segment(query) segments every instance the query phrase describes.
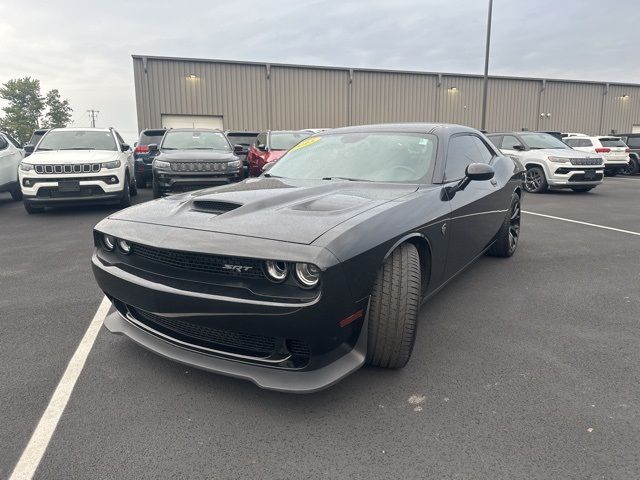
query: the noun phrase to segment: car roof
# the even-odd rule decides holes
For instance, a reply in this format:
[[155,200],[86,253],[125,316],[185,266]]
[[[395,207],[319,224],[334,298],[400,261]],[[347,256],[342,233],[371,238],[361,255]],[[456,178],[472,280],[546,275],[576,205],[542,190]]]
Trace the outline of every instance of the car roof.
[[319,133],[316,135],[321,136],[345,133],[384,132],[428,133],[446,133],[450,134],[461,133],[481,133],[473,128],[461,125],[440,123],[390,123],[388,124],[379,124],[352,126],[337,128]]
[[223,130],[218,129],[202,128],[170,128],[166,131],[171,131],[178,132],[182,131],[187,132],[210,132],[225,133],[221,131]]
[[255,136],[259,135],[259,132],[253,131],[226,131],[225,134],[228,135],[245,135],[243,136],[255,135]]
[[87,131],[106,132],[110,132],[112,128],[102,128],[82,127],[58,127],[60,128],[55,128],[48,130],[51,131]]

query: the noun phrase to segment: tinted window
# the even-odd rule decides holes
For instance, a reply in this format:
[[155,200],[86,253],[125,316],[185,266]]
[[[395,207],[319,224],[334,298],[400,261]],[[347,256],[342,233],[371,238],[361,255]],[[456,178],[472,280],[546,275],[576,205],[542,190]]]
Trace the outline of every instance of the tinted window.
[[302,140],[310,136],[310,132],[274,133],[272,132],[270,136],[270,144],[269,146],[271,150],[288,150]]
[[588,147],[592,146],[592,143],[590,139],[580,138],[565,138],[564,141],[566,144],[572,147]]
[[238,132],[239,133],[233,132],[228,132],[227,137],[232,144],[240,144],[244,146],[248,146],[252,144],[256,140],[257,134]]
[[640,148],[640,137],[629,137],[627,140],[627,144],[629,147],[636,148]]
[[138,145],[145,146],[152,144],[160,144],[166,130],[162,129],[156,130],[146,130],[141,133],[138,141]]
[[221,132],[202,131],[194,130],[172,130],[167,132],[162,143],[162,149],[169,150],[173,149],[204,150],[215,150],[230,151],[231,148],[227,139]]
[[255,142],[256,146],[266,146],[266,137],[267,137],[266,133],[262,133],[258,135]]
[[503,137],[499,135],[495,135],[493,136],[487,136],[487,137],[491,142],[492,144],[498,148],[502,148],[500,147],[502,140]]
[[[449,181],[458,180],[464,177],[466,168],[470,163],[488,163],[488,158],[492,158],[492,154],[488,150],[477,137],[470,135],[455,136],[450,140],[447,155],[445,170],[445,181]],[[481,143],[484,151],[479,148]]]
[[517,137],[510,135],[504,135],[503,140],[500,148],[510,150],[515,150],[514,146],[522,146],[521,142],[517,139]]
[[483,159],[481,163],[489,163],[494,156],[494,152],[487,146],[483,140],[478,137],[473,136],[474,143],[475,143],[481,157]]
[[328,179],[342,177],[347,179],[385,182],[400,182],[417,183],[422,181],[429,171],[434,159],[436,140],[434,136],[425,134],[371,132],[326,135],[307,138],[287,152],[269,171],[269,175],[298,179]]
[[5,139],[3,135],[0,135],[0,150],[3,150],[7,148],[8,147],[8,143],[6,139]]
[[626,147],[627,145],[619,138],[601,138],[599,139],[603,147]]
[[568,149],[567,145],[553,136],[545,133],[524,133],[520,135],[523,142],[531,149]]
[[111,131],[62,130],[54,130],[47,133],[40,142],[37,148],[38,151],[43,150],[104,150],[113,151],[117,150],[117,146]]
[[35,146],[46,132],[47,131],[37,131],[35,132],[34,132],[31,138],[27,144],[31,145]]

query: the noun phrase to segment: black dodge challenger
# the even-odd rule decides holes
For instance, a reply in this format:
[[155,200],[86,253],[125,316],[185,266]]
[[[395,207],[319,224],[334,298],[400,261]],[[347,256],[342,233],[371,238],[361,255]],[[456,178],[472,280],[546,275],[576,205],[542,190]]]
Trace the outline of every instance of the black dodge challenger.
[[106,327],[165,357],[199,368],[249,380],[264,388],[290,392],[312,392],[329,386],[365,364],[389,368],[403,367],[411,357],[420,305],[483,253],[506,258],[514,253],[519,239],[523,170],[517,161],[502,155],[479,131],[463,126],[440,124],[390,124],[339,128],[304,139],[261,177],[145,203],[113,214],[95,226],[93,268],[98,283],[117,310],[106,318]]

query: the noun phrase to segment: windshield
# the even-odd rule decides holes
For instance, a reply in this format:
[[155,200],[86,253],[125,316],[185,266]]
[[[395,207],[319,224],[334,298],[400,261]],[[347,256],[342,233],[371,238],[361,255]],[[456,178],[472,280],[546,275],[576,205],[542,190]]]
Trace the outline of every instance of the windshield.
[[289,133],[271,133],[270,138],[270,146],[269,144],[271,150],[288,150],[302,140],[310,136],[312,134],[308,132],[291,132]]
[[520,134],[523,141],[530,149],[572,149],[560,140],[551,135],[544,133],[532,133],[528,134]]
[[258,134],[256,133],[253,134],[249,133],[227,133],[227,137],[232,144],[239,144],[244,146],[248,146],[254,143]]
[[159,144],[162,140],[165,130],[146,130],[141,133],[138,143],[139,146],[144,146],[152,144]]
[[375,132],[377,133],[355,133],[335,134],[308,138],[294,147],[287,153],[269,170],[268,175],[296,179],[339,179],[390,182],[399,182],[418,183],[425,177],[434,160],[436,141],[435,137],[427,134],[391,133]]
[[117,151],[117,146],[111,131],[66,130],[53,130],[46,134],[38,145],[37,150],[98,150]]
[[603,147],[627,147],[627,145],[619,138],[600,138],[600,141]]
[[162,149],[167,150],[213,150],[230,151],[231,149],[229,142],[221,132],[201,131],[170,131],[165,136],[162,145]]

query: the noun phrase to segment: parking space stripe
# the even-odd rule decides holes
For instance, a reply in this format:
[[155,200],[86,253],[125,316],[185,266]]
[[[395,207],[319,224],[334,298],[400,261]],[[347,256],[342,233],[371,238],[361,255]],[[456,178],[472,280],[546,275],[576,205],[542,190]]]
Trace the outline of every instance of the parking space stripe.
[[49,403],[11,475],[8,480],[31,480],[45,452],[73,390],[106,316],[111,306],[110,300],[104,297],[89,326],[78,346],[51,398]]
[[636,232],[607,226],[590,223],[566,218],[560,217],[523,210],[522,213],[553,219],[567,222],[574,223],[597,228],[628,234],[638,236],[640,236],[640,232]]

